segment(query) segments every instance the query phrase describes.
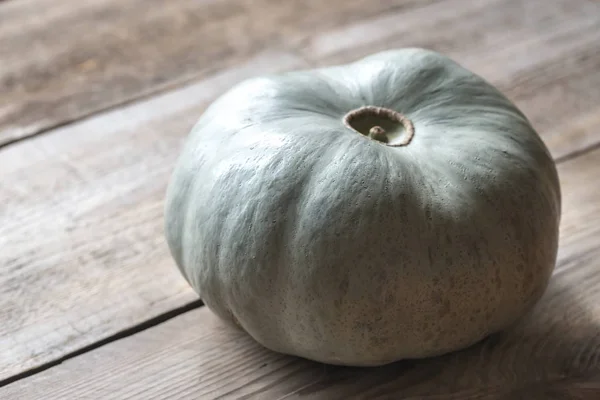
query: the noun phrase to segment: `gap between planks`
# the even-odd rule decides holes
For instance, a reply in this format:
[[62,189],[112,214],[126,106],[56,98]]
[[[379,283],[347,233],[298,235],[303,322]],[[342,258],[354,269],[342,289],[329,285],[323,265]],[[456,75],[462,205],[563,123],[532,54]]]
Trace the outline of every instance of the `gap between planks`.
[[96,342],[64,355],[58,359],[51,361],[7,378],[0,381],[0,388],[22,379],[24,379],[53,367],[58,365],[68,360],[99,348],[110,343],[136,334],[165,322],[185,313],[199,308],[203,306],[202,300],[198,299],[182,306],[173,309],[118,332]]

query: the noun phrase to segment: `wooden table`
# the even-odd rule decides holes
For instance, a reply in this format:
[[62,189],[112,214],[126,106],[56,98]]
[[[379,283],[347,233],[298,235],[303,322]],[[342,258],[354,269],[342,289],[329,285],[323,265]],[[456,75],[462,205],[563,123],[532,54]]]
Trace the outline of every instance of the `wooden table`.
[[[600,399],[600,2],[593,0],[277,0],[7,0],[0,3],[0,399]],[[219,321],[199,300],[176,270],[164,241],[162,211],[165,187],[183,139],[209,102],[239,80],[264,73],[346,62],[380,50],[405,46],[427,47],[445,53],[498,86],[527,114],[557,160],[563,192],[563,210],[559,256],[553,279],[541,303],[516,326],[466,350],[433,359],[401,362],[371,369],[333,367],[273,353]]]

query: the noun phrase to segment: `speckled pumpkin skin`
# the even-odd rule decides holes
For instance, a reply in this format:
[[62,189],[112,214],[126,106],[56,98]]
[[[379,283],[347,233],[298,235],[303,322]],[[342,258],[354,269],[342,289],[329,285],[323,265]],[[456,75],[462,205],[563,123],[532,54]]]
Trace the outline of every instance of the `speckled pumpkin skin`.
[[[168,188],[166,206],[166,238],[180,271],[212,311],[225,320],[236,323],[262,345],[273,350],[327,363],[360,366],[380,365],[402,359],[432,356],[463,348],[515,322],[542,296],[553,270],[557,252],[561,197],[555,164],[542,141],[521,112],[490,84],[440,54],[422,49],[402,49],[377,54],[347,65],[255,78],[233,87],[206,110],[185,143]],[[393,147],[365,137],[341,123],[345,114],[364,105],[383,106],[402,113],[414,123],[414,137],[407,146]]]

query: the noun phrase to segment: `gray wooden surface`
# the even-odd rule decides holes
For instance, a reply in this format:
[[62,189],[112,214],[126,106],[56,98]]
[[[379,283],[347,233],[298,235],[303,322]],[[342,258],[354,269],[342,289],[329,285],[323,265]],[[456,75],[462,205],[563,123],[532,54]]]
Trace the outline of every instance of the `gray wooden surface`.
[[[0,2],[0,399],[136,398],[145,399],[251,398],[380,399],[420,398],[491,399],[600,399],[600,190],[600,2],[589,0],[400,0],[396,1],[244,0],[97,0],[86,2],[59,0],[15,0]],[[236,82],[247,77],[277,71],[346,62],[380,50],[406,46],[421,46],[444,52],[498,86],[528,115],[558,162],[564,198],[559,260],[552,284],[541,304],[516,327],[462,352],[430,360],[403,362],[376,369],[337,368],[270,353],[221,323],[202,305],[177,271],[167,250],[162,231],[162,207],[166,183],[184,137],[208,103]]]

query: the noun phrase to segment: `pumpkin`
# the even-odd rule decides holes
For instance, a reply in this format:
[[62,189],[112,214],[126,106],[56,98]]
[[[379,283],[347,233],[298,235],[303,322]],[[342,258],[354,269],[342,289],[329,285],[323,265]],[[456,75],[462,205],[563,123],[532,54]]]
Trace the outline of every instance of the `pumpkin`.
[[348,64],[251,78],[232,87],[205,110],[184,144],[168,187],[165,209],[165,232],[170,251],[182,274],[215,315],[240,327],[259,343],[271,350],[331,364],[358,366],[383,365],[400,359],[429,357],[461,349],[513,324],[538,301],[548,284],[556,260],[561,206],[561,194],[555,164],[548,150],[524,114],[491,84],[443,55],[426,49],[406,48],[375,54]]

